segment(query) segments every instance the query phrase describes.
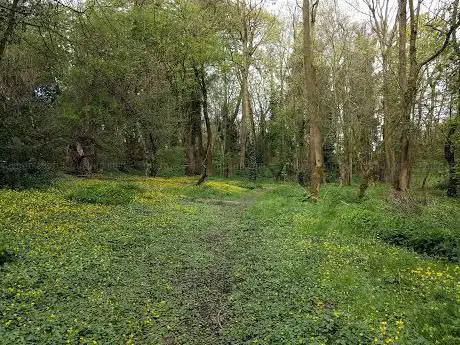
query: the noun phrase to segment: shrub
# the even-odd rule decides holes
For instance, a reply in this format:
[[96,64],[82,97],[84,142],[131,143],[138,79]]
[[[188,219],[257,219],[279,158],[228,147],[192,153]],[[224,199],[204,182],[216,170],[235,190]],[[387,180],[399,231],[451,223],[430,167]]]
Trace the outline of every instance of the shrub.
[[0,161],[0,186],[13,188],[16,189],[39,188],[49,184],[55,176],[55,173],[51,166],[42,161],[30,160],[31,161],[20,163],[9,163],[5,161]]
[[183,147],[170,147],[172,148],[162,149],[158,151],[157,156],[158,170],[159,176],[183,176],[185,169],[185,155]]

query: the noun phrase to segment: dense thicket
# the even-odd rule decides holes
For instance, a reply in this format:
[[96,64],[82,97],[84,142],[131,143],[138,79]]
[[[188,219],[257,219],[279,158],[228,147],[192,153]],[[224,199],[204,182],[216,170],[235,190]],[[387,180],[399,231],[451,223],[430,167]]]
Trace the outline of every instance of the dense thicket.
[[445,185],[450,196],[457,196],[458,176],[456,154],[460,148],[460,64],[458,0],[442,3],[427,9],[415,0],[400,0],[396,9],[387,0],[361,0],[355,4],[367,17],[347,17],[341,7],[332,2],[303,1],[303,12],[294,6],[279,12],[270,1],[234,0],[209,1],[205,0],[88,1],[78,5],[55,0],[0,0],[0,184],[17,185],[46,170],[64,170],[81,176],[110,169],[137,170],[150,176],[173,174],[229,176],[243,172],[252,177],[296,178],[303,185],[311,184],[312,195],[318,192],[320,183],[336,180],[347,186],[359,176],[361,197],[372,180],[386,181],[404,193],[410,186],[426,187],[428,183]]

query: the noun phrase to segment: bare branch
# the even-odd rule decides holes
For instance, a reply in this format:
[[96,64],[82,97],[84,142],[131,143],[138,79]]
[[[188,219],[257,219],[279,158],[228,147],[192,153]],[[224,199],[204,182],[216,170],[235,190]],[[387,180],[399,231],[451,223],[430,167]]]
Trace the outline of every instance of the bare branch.
[[447,33],[443,44],[436,52],[424,61],[423,62],[419,64],[418,68],[419,70],[425,65],[429,63],[434,60],[442,54],[445,49],[449,46],[450,40],[451,37],[454,33],[460,26],[460,21],[459,21],[453,25]]

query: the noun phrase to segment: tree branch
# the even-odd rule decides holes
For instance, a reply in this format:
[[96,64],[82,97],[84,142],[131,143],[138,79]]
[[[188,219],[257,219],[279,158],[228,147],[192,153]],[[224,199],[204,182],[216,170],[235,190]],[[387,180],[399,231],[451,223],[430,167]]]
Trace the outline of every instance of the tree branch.
[[443,44],[440,49],[428,58],[421,63],[419,64],[418,68],[419,70],[425,65],[429,63],[441,55],[443,51],[447,48],[450,42],[450,38],[455,31],[460,27],[460,21],[459,21],[453,25],[447,33]]

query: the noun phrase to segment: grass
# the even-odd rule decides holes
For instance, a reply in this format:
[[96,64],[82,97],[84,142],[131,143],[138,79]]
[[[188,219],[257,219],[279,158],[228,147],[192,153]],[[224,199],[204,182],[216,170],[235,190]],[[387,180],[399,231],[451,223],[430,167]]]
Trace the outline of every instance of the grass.
[[305,202],[305,191],[293,184],[269,184],[248,187],[244,182],[213,179],[203,186],[194,187],[195,178],[151,179],[134,177],[117,179],[62,180],[46,190],[31,191],[0,190],[0,243],[0,344],[393,344],[459,344],[460,268],[458,264],[458,239],[460,235],[460,204],[441,197],[429,197],[424,204],[413,201],[413,208],[395,201],[384,185],[370,189],[368,198],[360,202],[355,199],[356,189],[325,186],[319,204]]

